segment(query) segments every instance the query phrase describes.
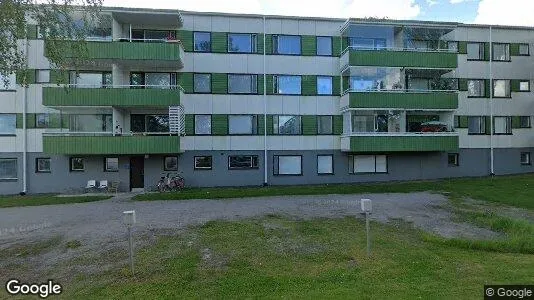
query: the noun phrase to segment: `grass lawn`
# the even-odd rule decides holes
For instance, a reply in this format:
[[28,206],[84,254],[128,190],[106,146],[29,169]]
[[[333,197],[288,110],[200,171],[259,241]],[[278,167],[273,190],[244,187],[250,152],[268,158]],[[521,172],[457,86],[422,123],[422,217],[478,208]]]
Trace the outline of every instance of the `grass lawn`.
[[212,199],[217,198],[231,198],[273,196],[300,195],[343,194],[376,193],[405,193],[419,191],[429,191],[450,192],[452,197],[466,197],[530,209],[534,209],[534,174],[527,175],[505,176],[477,178],[460,178],[432,181],[367,184],[311,185],[301,186],[280,186],[225,188],[191,188],[180,192],[168,193],[152,193],[135,196],[134,200],[141,200],[145,201],[156,200]]
[[[304,221],[289,220],[281,217],[271,216],[266,218],[237,222],[217,221],[193,228],[177,236],[160,237],[156,244],[138,251],[135,277],[130,276],[125,262],[120,268],[110,268],[102,274],[77,276],[64,287],[63,297],[81,299],[123,299],[128,298],[147,299],[206,298],[286,298],[415,299],[481,299],[484,284],[530,283],[534,277],[534,256],[526,254],[491,252],[460,248],[425,239],[423,234],[404,223],[385,225],[372,223],[373,245],[371,258],[366,257],[365,246],[364,222],[353,218],[323,219]],[[112,261],[124,260],[126,254],[124,250],[113,255],[89,257],[83,261],[88,263],[105,265]]]
[[80,203],[98,201],[108,199],[112,196],[84,196],[62,197],[57,197],[57,195],[30,195],[20,196],[0,196],[0,208],[12,207],[33,206],[48,205],[59,204]]

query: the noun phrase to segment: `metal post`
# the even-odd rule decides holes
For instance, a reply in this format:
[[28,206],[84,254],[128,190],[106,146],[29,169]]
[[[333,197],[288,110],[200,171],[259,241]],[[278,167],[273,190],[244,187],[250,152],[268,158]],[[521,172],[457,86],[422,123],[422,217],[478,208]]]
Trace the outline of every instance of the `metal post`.
[[128,226],[129,245],[129,259],[130,267],[132,275],[134,275],[134,269],[133,246],[133,239],[132,230],[131,226]]
[[370,231],[369,213],[368,210],[365,214],[366,216],[366,226],[367,244],[367,256],[370,257],[371,251]]

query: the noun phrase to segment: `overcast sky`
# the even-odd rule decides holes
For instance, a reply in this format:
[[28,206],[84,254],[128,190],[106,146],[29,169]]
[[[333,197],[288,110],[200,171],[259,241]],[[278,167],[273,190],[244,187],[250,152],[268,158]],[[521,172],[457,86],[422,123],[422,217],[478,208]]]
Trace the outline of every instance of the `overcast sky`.
[[197,11],[265,14],[303,16],[336,17],[346,18],[351,17],[388,17],[394,19],[412,19],[474,23],[512,25],[523,25],[534,26],[534,0],[324,0],[320,1],[316,0],[148,0],[104,0],[105,6],[119,6],[149,8],[162,8]]

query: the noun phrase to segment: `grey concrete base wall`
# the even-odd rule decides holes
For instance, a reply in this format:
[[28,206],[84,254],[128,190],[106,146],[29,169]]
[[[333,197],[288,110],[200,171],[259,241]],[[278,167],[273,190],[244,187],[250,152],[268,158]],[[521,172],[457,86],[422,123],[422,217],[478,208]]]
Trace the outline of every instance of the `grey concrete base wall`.
[[[490,174],[490,149],[460,149],[459,166],[449,166],[446,152],[399,153],[387,154],[388,172],[383,174],[349,174],[348,164],[349,154],[338,151],[268,151],[267,166],[268,181],[270,185],[323,184],[435,179],[453,177],[486,176]],[[178,172],[181,172],[186,182],[186,186],[200,187],[217,186],[262,186],[264,181],[264,162],[263,151],[188,151],[178,155]],[[104,156],[85,156],[85,172],[71,172],[69,166],[69,156],[51,156],[40,153],[28,153],[27,176],[29,193],[76,193],[83,192],[88,180],[97,180],[120,181],[120,191],[130,191],[130,156],[119,156],[119,172],[104,172]],[[495,174],[500,175],[528,173],[534,172],[534,165],[520,165],[520,152],[534,153],[534,148],[513,148],[511,149],[495,149]],[[302,174],[298,176],[281,176],[273,175],[273,159],[274,155],[302,155]],[[167,173],[164,169],[164,155],[150,155],[145,157],[144,182],[146,190],[153,190],[162,175]],[[0,158],[18,158],[18,181],[0,181],[0,194],[19,194],[22,190],[22,178],[23,170],[21,153],[1,153]],[[229,155],[257,155],[259,160],[259,168],[248,170],[228,170],[228,159]],[[317,175],[317,156],[321,154],[331,154],[334,158],[334,175]],[[212,156],[212,170],[194,170],[194,156]],[[50,157],[52,173],[35,173],[35,159],[39,157]]]

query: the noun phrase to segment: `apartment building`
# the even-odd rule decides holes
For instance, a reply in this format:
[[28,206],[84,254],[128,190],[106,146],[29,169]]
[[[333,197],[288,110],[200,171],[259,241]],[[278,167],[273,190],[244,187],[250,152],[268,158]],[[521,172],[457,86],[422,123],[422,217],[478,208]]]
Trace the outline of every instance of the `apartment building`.
[[17,75],[11,76],[11,84],[0,91],[0,194],[82,191],[88,180],[120,181],[120,190],[153,190],[162,174],[181,172],[188,186],[230,186],[347,183],[511,174],[533,172],[534,132],[531,125],[534,112],[534,100],[531,88],[534,66],[530,51],[534,41],[534,28],[472,25],[468,24],[364,19],[339,19],[205,13],[123,8],[104,8],[106,21],[87,38],[89,61],[78,71],[63,72],[51,69],[38,24],[28,27],[28,39],[20,43],[25,47],[32,76],[30,86],[17,85]]

